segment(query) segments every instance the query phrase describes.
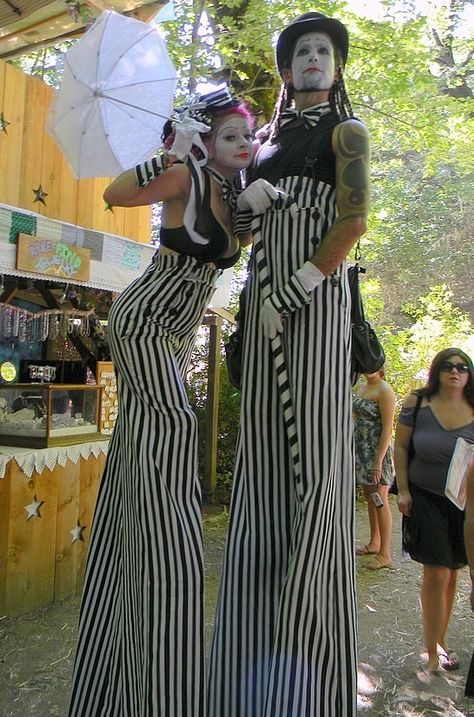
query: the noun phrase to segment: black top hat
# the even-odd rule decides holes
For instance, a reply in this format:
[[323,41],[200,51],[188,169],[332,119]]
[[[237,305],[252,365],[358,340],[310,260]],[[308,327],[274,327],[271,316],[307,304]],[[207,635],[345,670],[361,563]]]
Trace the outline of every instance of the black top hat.
[[278,39],[276,49],[276,62],[280,74],[289,60],[294,44],[299,37],[305,34],[313,32],[320,32],[328,35],[342,54],[343,66],[347,62],[349,42],[348,33],[344,25],[338,19],[330,18],[319,12],[308,12],[299,16],[293,21],[283,30]]

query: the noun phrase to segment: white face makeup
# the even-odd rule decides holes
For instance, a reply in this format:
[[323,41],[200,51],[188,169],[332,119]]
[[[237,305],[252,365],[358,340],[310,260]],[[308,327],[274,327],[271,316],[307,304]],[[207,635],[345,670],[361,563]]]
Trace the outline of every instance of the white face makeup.
[[302,35],[295,43],[289,79],[292,81],[295,91],[314,91],[329,90],[334,82],[336,69],[334,48],[328,35],[315,32]]
[[218,170],[219,167],[238,170],[246,168],[251,163],[253,155],[253,140],[251,131],[247,122],[242,116],[236,115],[231,115],[221,123],[213,133],[209,146],[210,154],[209,152],[210,159]]

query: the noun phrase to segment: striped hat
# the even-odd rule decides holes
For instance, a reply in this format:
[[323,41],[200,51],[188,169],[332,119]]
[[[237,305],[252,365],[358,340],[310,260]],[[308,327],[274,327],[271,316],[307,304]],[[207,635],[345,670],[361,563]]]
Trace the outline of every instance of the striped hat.
[[220,111],[234,107],[240,104],[240,100],[232,98],[229,89],[226,85],[222,85],[209,92],[200,95],[197,100],[188,104],[186,108],[189,115],[201,121],[209,120],[215,112]]

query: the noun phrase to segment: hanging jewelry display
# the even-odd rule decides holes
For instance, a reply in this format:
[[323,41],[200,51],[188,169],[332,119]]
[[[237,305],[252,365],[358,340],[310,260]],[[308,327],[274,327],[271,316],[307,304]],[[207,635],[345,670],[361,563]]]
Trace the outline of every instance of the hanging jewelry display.
[[50,309],[34,313],[13,305],[0,303],[0,335],[6,338],[17,338],[22,344],[26,341],[38,341],[42,342],[60,336],[64,339],[74,332],[83,337],[90,337],[90,317],[94,310],[82,311],[74,309],[70,310]]
[[82,316],[81,323],[79,329],[79,334],[84,337],[86,337],[90,336],[90,317],[91,316],[87,315],[83,317]]
[[7,338],[11,336],[12,331],[13,317],[13,313],[8,306],[3,312],[2,331],[3,336]]
[[54,340],[59,335],[60,319],[57,314],[52,314],[50,318],[49,330],[48,337],[50,340]]
[[26,342],[27,338],[27,319],[26,312],[20,312],[19,325],[18,336],[18,340],[22,343]]
[[37,341],[38,333],[38,321],[37,316],[33,317],[30,323],[30,339],[32,342]]

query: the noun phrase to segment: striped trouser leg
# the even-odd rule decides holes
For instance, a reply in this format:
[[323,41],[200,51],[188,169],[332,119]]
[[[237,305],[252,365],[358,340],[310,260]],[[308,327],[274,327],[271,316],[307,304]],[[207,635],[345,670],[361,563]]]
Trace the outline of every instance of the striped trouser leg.
[[[167,341],[155,341],[154,351],[159,358],[161,376],[168,389],[165,402],[160,396],[160,402],[138,381],[132,388],[121,385],[122,410],[127,412],[128,433],[120,436],[120,465],[109,460],[103,481],[94,524],[94,540],[91,545],[70,716],[85,717],[136,715],[142,717],[202,717],[204,705],[203,664],[203,581],[200,495],[196,466],[196,419],[189,407],[173,350]],[[130,369],[134,369],[134,356],[140,361],[140,352],[129,353]]]
[[[112,343],[119,393],[119,415],[100,489],[90,546],[71,702],[69,717],[204,717],[203,596],[203,573],[200,487],[197,472],[197,422],[186,397],[184,379],[199,324],[213,290],[213,273],[191,261],[178,261],[166,256],[154,272],[149,272],[124,297],[116,314],[117,330]],[[165,305],[167,298],[162,292],[179,295],[180,307],[173,298],[172,311],[163,309],[164,323],[148,319],[141,302],[150,300]],[[188,279],[182,293],[177,290],[184,274]],[[160,272],[167,270],[165,282]]]
[[[351,717],[356,714],[356,652],[353,547],[353,490],[350,403],[347,364],[347,334],[322,301],[320,306],[310,306],[291,319],[286,319],[284,351],[292,398],[301,468],[295,476],[292,453],[277,383],[277,373],[269,347],[257,332],[253,336],[255,347],[242,396],[242,412],[229,536],[226,551],[211,656],[209,683],[209,717]],[[318,337],[305,329],[314,312],[327,327]],[[248,304],[252,321],[252,299]],[[331,299],[331,289],[324,287]]]

